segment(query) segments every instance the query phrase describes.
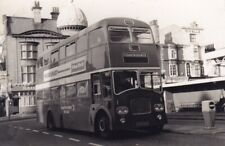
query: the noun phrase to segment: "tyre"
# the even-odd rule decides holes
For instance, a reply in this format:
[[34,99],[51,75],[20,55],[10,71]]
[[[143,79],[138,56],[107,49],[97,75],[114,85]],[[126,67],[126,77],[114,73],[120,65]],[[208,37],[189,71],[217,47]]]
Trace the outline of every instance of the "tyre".
[[103,138],[110,138],[111,136],[111,131],[109,127],[109,119],[107,115],[105,114],[101,114],[99,115],[98,115],[96,120],[95,129],[97,135]]
[[47,117],[47,129],[51,130],[55,130],[55,125],[53,117],[51,113],[49,113]]

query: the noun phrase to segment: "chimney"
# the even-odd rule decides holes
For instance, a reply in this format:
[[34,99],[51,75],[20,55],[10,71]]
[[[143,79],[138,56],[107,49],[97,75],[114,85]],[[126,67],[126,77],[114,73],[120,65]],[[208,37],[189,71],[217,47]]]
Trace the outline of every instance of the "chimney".
[[150,21],[150,26],[152,30],[154,39],[155,41],[155,43],[159,43],[160,42],[159,39],[159,26],[157,20],[154,20]]
[[52,12],[50,13],[52,17],[52,20],[57,20],[59,15],[59,8],[57,7],[53,7],[52,10]]
[[37,23],[41,23],[41,11],[42,7],[40,7],[40,5],[39,1],[35,1],[34,3],[34,7],[33,5],[32,9],[34,16],[34,22]]

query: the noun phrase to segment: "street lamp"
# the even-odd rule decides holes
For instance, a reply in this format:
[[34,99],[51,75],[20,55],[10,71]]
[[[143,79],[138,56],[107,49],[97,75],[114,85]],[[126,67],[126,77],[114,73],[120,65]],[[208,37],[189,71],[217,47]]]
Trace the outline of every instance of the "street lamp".
[[11,87],[11,81],[8,81],[8,76],[7,74],[6,81],[7,81],[6,84],[7,85],[6,90],[6,94],[7,96],[5,105],[6,111],[6,117],[8,117],[10,121],[10,107],[11,101],[10,97]]

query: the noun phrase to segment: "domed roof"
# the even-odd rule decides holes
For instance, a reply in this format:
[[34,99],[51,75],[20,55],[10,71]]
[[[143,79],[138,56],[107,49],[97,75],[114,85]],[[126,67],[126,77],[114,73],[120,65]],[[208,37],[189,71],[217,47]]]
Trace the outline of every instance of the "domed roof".
[[67,5],[67,6],[62,8],[60,11],[60,12],[57,22],[57,27],[72,26],[77,25],[82,26],[86,26],[86,28],[88,24],[87,19],[83,11],[75,6],[73,2]]

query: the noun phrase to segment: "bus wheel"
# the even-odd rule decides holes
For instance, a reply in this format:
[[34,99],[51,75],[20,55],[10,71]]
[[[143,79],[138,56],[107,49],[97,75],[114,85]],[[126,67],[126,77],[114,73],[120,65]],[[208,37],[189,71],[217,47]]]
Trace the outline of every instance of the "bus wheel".
[[95,127],[97,135],[103,138],[109,138],[111,136],[111,132],[109,126],[109,120],[108,116],[107,116],[104,114],[99,114],[101,115],[97,116]]
[[51,130],[55,130],[55,125],[54,120],[52,114],[48,114],[47,119],[47,129]]

